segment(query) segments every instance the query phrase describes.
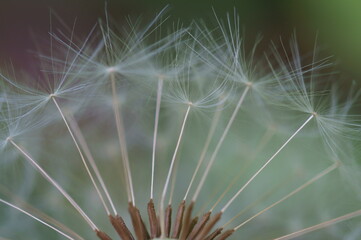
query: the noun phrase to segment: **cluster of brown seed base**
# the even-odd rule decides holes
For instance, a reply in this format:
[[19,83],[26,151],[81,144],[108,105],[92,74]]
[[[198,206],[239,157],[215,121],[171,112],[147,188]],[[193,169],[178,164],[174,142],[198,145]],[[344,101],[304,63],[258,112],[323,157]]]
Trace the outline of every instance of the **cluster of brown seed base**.
[[[170,204],[165,211],[165,230],[164,237],[167,239],[192,240],[224,240],[233,234],[234,230],[232,229],[223,231],[223,228],[218,228],[212,231],[213,228],[220,219],[222,215],[221,212],[211,216],[211,212],[207,212],[201,217],[196,217],[192,218],[193,203],[186,207],[185,201],[182,201],[179,206],[175,217],[175,221],[172,229],[172,207]],[[160,224],[159,219],[156,214],[153,201],[151,199],[147,208],[150,227],[149,232],[146,227],[138,209],[130,202],[128,209],[130,214],[135,235],[137,240],[146,240],[159,238],[161,235]],[[109,216],[110,221],[119,236],[123,240],[134,240],[133,235],[120,216]],[[102,240],[112,240],[107,234],[101,231],[97,231],[96,234]]]

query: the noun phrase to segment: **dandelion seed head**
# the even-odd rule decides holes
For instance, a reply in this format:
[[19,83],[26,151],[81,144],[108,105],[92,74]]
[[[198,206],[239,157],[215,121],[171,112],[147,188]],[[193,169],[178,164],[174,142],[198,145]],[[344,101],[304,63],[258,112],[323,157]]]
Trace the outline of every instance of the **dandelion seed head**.
[[[315,53],[310,64],[304,63],[293,39],[288,53],[282,42],[280,51],[273,46],[272,56],[258,54],[260,38],[256,39],[251,47],[247,49],[240,31],[240,20],[236,13],[223,20],[215,14],[216,28],[210,28],[195,22],[188,28],[177,27],[164,35],[158,34],[163,22],[162,14],[157,15],[149,24],[131,23],[124,31],[112,25],[108,15],[82,40],[60,33],[51,32],[52,49],[49,55],[43,54],[42,84],[29,84],[1,75],[0,112],[0,146],[6,160],[0,162],[1,170],[7,171],[18,163],[24,164],[21,171],[25,177],[20,179],[13,171],[0,175],[0,212],[5,203],[7,217],[14,209],[4,199],[15,199],[1,189],[3,183],[12,191],[17,188],[25,200],[41,208],[42,213],[19,203],[33,218],[37,216],[57,229],[47,232],[43,225],[34,223],[26,230],[8,220],[5,229],[19,229],[20,233],[11,231],[8,236],[28,236],[28,231],[36,231],[40,239],[43,235],[55,240],[67,233],[75,239],[95,239],[108,240],[108,234],[114,239],[187,239],[204,240],[210,234],[218,234],[218,239],[261,238],[274,238],[312,226],[328,227],[326,220],[349,220],[351,226],[359,225],[356,219],[360,214],[360,166],[357,159],[359,151],[360,116],[352,113],[352,108],[359,100],[359,91],[350,91],[343,96],[335,85],[321,72],[331,66],[328,59],[316,60]],[[343,225],[313,234],[314,239],[339,237],[347,233],[358,234]],[[206,226],[195,232],[197,218],[200,226],[203,218]],[[50,216],[62,221],[63,225],[50,220]],[[171,207],[174,215],[169,215]]]

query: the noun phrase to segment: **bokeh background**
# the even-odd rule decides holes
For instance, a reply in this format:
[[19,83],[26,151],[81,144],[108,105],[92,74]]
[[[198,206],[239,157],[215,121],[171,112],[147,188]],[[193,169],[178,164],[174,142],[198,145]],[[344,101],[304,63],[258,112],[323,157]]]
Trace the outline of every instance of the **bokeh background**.
[[[250,39],[260,32],[264,37],[264,44],[269,44],[270,40],[277,41],[280,37],[286,42],[295,30],[303,53],[311,52],[316,39],[325,56],[332,56],[337,63],[336,69],[342,73],[342,78],[346,81],[355,80],[359,82],[361,78],[361,70],[360,66],[361,58],[361,2],[357,0],[317,0],[217,0],[108,0],[108,10],[111,16],[118,21],[124,21],[124,16],[141,16],[145,19],[150,19],[165,6],[169,5],[168,15],[171,19],[165,24],[170,24],[174,21],[180,21],[186,24],[195,19],[203,19],[214,23],[213,7],[219,16],[224,17],[227,12],[232,13],[235,8],[240,16],[241,23]],[[35,49],[34,44],[34,38],[48,37],[50,18],[50,9],[58,15],[67,25],[72,26],[76,18],[76,34],[87,33],[92,26],[96,23],[98,18],[104,17],[105,0],[0,0],[0,62],[12,62],[13,66],[29,71],[34,71],[30,63],[34,60],[30,52]]]

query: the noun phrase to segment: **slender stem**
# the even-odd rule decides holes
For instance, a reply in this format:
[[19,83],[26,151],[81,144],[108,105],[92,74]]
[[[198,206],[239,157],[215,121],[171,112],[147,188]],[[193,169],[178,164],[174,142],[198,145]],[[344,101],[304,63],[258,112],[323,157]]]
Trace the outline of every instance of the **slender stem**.
[[110,76],[112,91],[112,95],[113,109],[115,117],[117,132],[118,135],[121,152],[123,162],[125,179],[126,180],[127,188],[128,202],[131,202],[134,206],[135,204],[135,200],[133,186],[131,173],[127,148],[125,136],[124,126],[123,121],[121,115],[120,105],[117,96],[116,86],[115,79],[115,74],[111,72]]
[[277,238],[273,239],[276,240],[287,240],[292,239],[317,230],[328,227],[334,224],[347,220],[357,217],[361,216],[361,209],[347,214],[330,220],[313,226],[306,228],[290,234]]
[[160,204],[160,213],[161,233],[163,239],[165,236],[165,226],[164,217],[165,219],[164,212],[165,211],[164,204],[165,200],[169,183],[172,174],[175,161],[177,155],[178,149],[180,145],[184,131],[185,125],[187,121],[189,114],[191,106],[191,104],[190,104],[187,109],[184,117],[177,143],[173,155],[171,162],[166,180],[161,197]]
[[155,164],[155,157],[157,138],[158,127],[159,119],[159,115],[161,102],[163,83],[163,78],[161,77],[159,77],[158,82],[157,94],[156,109],[155,118],[154,129],[153,140],[152,159],[151,186],[150,198],[153,199],[154,197],[154,184]]
[[226,188],[223,192],[219,197],[215,203],[214,203],[210,209],[210,211],[213,211],[215,208],[222,200],[225,196],[230,190],[234,185],[235,184],[236,184],[241,176],[242,175],[239,175],[235,176],[232,180],[230,184],[228,184]]
[[321,172],[311,179],[304,184],[294,190],[279,200],[267,207],[262,210],[236,227],[235,226],[234,230],[237,230],[247,223],[255,218],[260,215],[277,205],[281,203],[289,198],[307,187],[313,183],[317,181],[324,176],[336,169],[339,165],[338,163],[335,163]]
[[274,130],[270,129],[268,129],[263,136],[261,140],[259,145],[251,156],[242,167],[242,169],[239,173],[239,174],[235,176],[231,182],[217,200],[211,208],[210,211],[213,211],[214,209],[221,201],[233,186],[237,183],[244,173],[248,168],[251,163],[255,158],[257,154],[255,154],[261,152],[261,150],[270,140],[274,133]]
[[100,230],[97,227],[85,213],[69,194],[53,179],[46,173],[26,151],[18,145],[11,139],[7,139],[21,154],[25,156],[25,157],[32,166],[50,183],[66,198],[69,202],[79,213],[94,231]]
[[288,179],[286,179],[284,183],[277,185],[279,186],[274,187],[262,195],[261,197],[249,204],[238,213],[221,227],[224,229],[228,228],[228,225],[241,216],[252,209],[264,200],[268,198],[270,196],[275,192],[277,188],[278,190],[281,186],[282,185],[288,182]]
[[63,112],[54,96],[51,97],[63,120],[72,139],[81,158],[81,159],[90,178],[94,187],[95,187],[97,193],[104,207],[107,214],[108,216],[110,213],[109,209],[105,202],[103,197],[95,180],[92,174],[86,161],[78,143],[71,128],[70,127],[68,122]]
[[175,164],[171,180],[170,181],[171,184],[169,194],[169,198],[168,205],[171,205],[172,203],[175,189],[177,176],[179,164],[179,161],[176,161]]
[[196,213],[195,216],[199,216],[207,212],[211,211],[212,210],[207,210],[211,205],[216,197],[216,196],[220,195],[221,192],[224,188],[224,186],[219,184],[212,186],[212,191],[207,194],[207,199],[204,199],[206,200],[202,202],[202,207],[201,205],[199,209]]
[[8,198],[10,198],[14,205],[16,205],[20,207],[24,210],[30,213],[38,218],[59,229],[62,229],[62,231],[76,239],[81,240],[85,240],[81,236],[67,226],[63,224],[55,219],[51,217],[42,211],[29,204],[25,202],[21,199],[13,194],[5,187],[1,185],[0,186],[0,193]]
[[237,104],[235,109],[232,114],[230,119],[220,139],[216,146],[214,151],[212,155],[204,173],[196,190],[193,196],[192,201],[193,202],[195,202],[203,186],[211,168],[222,145],[232,125],[235,118],[238,113],[240,108],[242,105],[247,94],[250,89],[251,85],[248,85],[244,90]]
[[68,239],[72,240],[76,240],[75,239],[71,237],[57,228],[49,224],[33,215],[26,211],[0,198],[0,202],[8,206],[17,210],[30,217],[44,225],[57,232],[62,235]]
[[93,157],[87,143],[86,142],[84,137],[77,123],[73,118],[74,117],[70,116],[69,115],[68,120],[71,128],[73,129],[74,133],[78,140],[80,145],[82,148],[94,172],[109,202],[114,213],[114,215],[118,215],[112,199],[102,177]]
[[221,212],[224,212],[246,187],[256,178],[271,161],[283,150],[285,146],[287,146],[290,141],[309,123],[312,118],[313,120],[314,115],[312,114],[291,136],[273,155],[272,157],[268,159],[264,165],[250,178],[243,186],[227,203],[222,209]]
[[223,104],[221,104],[217,107],[215,115],[214,114],[210,129],[207,136],[206,141],[199,159],[195,170],[192,176],[191,180],[187,189],[184,197],[183,200],[186,200],[194,181],[197,174],[204,160],[210,144],[216,129],[221,113],[222,112],[221,109],[223,106]]

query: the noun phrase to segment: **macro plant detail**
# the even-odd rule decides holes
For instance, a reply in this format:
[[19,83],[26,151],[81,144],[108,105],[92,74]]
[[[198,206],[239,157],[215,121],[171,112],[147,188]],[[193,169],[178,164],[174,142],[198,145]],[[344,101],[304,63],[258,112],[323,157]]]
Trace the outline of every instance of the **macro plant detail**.
[[356,83],[347,91],[331,72],[333,65],[330,58],[319,59],[316,46],[309,58],[300,55],[295,38],[288,43],[271,43],[269,49],[260,49],[258,38],[249,48],[240,32],[239,20],[236,14],[223,20],[216,16],[214,29],[196,22],[187,27],[174,24],[172,31],[162,29],[165,20],[163,10],[146,26],[137,21],[126,28],[113,26],[107,15],[83,38],[76,37],[76,24],[71,28],[50,31],[49,51],[39,50],[38,59],[41,64],[38,76],[30,76],[14,70],[1,72],[0,115],[1,176],[0,181],[0,239],[17,239],[32,235],[33,239],[134,239],[222,240],[227,239],[290,239],[305,236],[309,239],[358,239],[361,235],[361,200],[359,151],[361,123],[357,110],[360,92]]

